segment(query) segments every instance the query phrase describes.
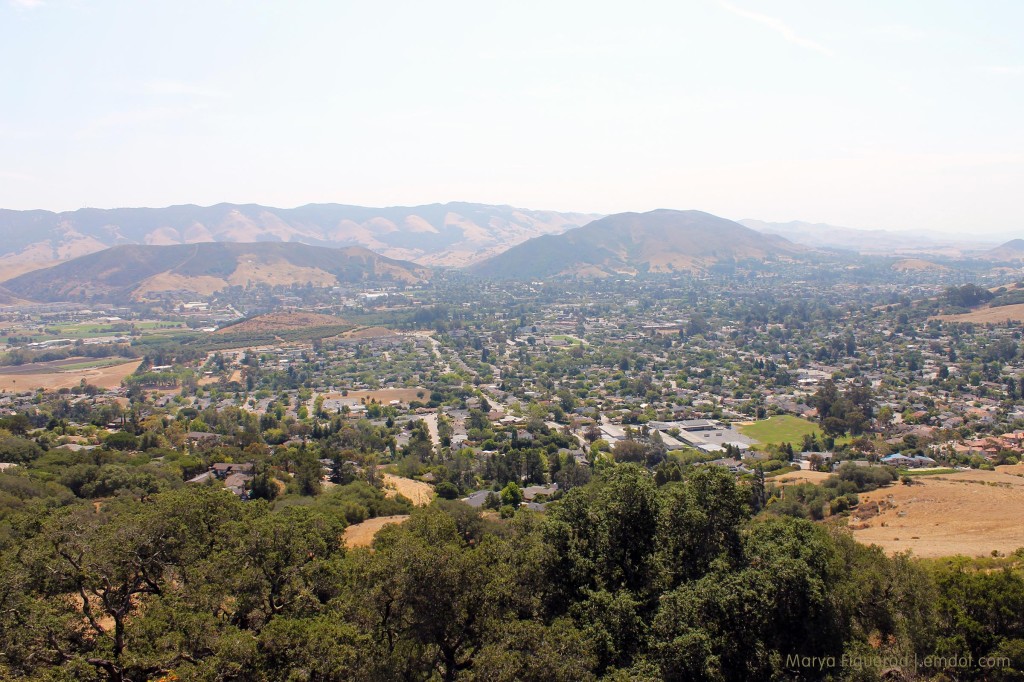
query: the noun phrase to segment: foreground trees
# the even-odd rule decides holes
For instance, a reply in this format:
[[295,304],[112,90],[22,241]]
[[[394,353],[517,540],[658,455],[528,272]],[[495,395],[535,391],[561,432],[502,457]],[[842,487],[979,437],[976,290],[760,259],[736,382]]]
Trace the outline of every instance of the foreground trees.
[[[888,558],[823,525],[790,518],[748,518],[749,493],[718,468],[697,469],[683,480],[658,486],[650,473],[635,465],[618,465],[590,484],[575,488],[544,517],[522,512],[507,522],[489,521],[460,503],[441,501],[415,512],[409,522],[380,531],[372,551],[343,549],[343,516],[327,506],[273,508],[264,502],[242,503],[220,491],[195,488],[58,510],[41,519],[22,519],[14,526],[20,537],[0,565],[0,677],[60,680],[510,680],[665,679],[675,680],[878,679],[883,669],[852,670],[841,666],[842,655],[1000,655],[1009,662],[997,674],[1014,680],[1024,652],[1024,583],[1017,571],[977,572],[957,563],[929,567],[904,557]],[[960,670],[956,676],[992,679],[992,671]],[[810,659],[835,661],[812,670],[800,662]]]

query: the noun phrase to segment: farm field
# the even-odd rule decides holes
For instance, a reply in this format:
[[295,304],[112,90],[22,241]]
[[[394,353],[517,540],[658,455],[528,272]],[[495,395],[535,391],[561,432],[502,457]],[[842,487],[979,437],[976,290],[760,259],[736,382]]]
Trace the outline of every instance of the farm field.
[[88,383],[104,390],[120,386],[123,379],[132,374],[140,364],[141,360],[122,361],[112,365],[110,359],[70,358],[66,360],[50,363],[36,363],[14,367],[5,367],[0,373],[0,390],[13,392],[32,391],[39,389],[56,390],[63,388],[72,388],[79,385],[83,379]]
[[877,544],[890,554],[909,550],[917,557],[933,558],[961,554],[969,556],[988,556],[994,551],[1008,554],[1024,546],[1024,526],[1020,522],[1024,509],[1024,476],[1007,473],[1012,467],[1000,467],[1001,471],[972,470],[917,478],[914,485],[909,486],[898,484],[861,495],[859,509],[869,509],[872,503],[879,503],[882,508],[877,516],[862,520],[853,515],[849,523],[856,539],[867,544]]
[[[126,336],[133,330],[145,336],[179,333],[188,329],[185,323],[149,320],[147,321],[129,321],[105,323],[92,322],[82,323],[47,325],[45,333],[40,333],[36,324],[31,331],[27,330],[23,333],[17,331],[11,335],[20,338],[30,338],[32,342],[38,342],[57,339],[69,339],[73,340],[105,337]],[[10,337],[6,336],[2,340],[6,343]]]

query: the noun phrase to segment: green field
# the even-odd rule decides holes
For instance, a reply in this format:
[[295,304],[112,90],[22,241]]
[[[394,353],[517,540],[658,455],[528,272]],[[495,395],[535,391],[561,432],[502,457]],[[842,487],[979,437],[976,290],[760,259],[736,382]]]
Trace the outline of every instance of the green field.
[[750,425],[738,427],[741,433],[761,444],[777,444],[787,442],[797,445],[801,443],[804,435],[814,434],[821,438],[823,434],[815,423],[802,418],[790,415],[777,415]]
[[937,468],[924,471],[913,469],[907,469],[899,468],[898,472],[900,476],[917,477],[934,475],[953,474],[957,473],[957,469],[947,468]]
[[557,341],[562,341],[572,345],[582,344],[584,342],[577,337],[564,334],[558,334],[550,336],[551,339]]

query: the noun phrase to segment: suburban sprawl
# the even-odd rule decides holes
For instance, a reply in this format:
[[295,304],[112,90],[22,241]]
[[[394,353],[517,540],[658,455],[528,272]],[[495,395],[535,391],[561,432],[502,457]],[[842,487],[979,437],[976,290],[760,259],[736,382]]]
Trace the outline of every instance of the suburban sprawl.
[[0,551],[0,678],[63,680],[482,680],[1019,679],[1024,666],[1024,270],[1017,264],[952,259],[898,267],[905,259],[822,250],[812,257],[734,258],[691,269],[546,274],[526,269],[520,277],[448,267],[407,277],[408,269],[325,282],[230,284],[206,293],[185,278],[110,298],[110,290],[60,293],[67,301],[16,301],[0,309]]

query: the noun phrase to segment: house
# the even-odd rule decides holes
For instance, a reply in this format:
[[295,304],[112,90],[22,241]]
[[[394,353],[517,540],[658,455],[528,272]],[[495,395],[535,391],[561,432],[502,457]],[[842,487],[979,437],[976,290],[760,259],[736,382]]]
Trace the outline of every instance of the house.
[[906,456],[899,453],[895,453],[882,458],[881,462],[886,465],[912,468],[936,466],[937,461],[931,458],[923,455]]
[[221,480],[225,480],[232,474],[240,473],[251,474],[254,468],[253,463],[222,463],[213,463],[211,470],[216,478]]
[[549,485],[537,485],[525,487],[522,491],[524,500],[531,501],[541,495],[548,497],[557,492],[559,487],[557,483]]
[[224,479],[225,489],[234,494],[243,500],[248,500],[248,495],[247,488],[253,477],[250,473],[231,473]]

